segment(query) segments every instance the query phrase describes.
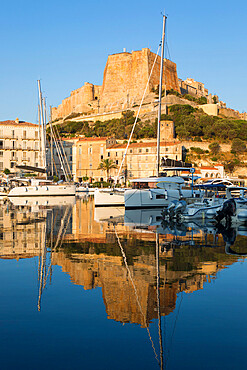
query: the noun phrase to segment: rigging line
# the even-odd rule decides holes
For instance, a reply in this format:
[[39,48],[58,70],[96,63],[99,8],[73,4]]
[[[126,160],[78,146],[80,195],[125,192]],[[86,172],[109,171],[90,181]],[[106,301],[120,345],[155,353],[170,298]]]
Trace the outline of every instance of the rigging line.
[[[66,213],[65,211],[65,218],[64,216],[62,221],[61,219],[61,226],[59,232],[59,236],[57,237],[57,241],[55,247],[51,250],[50,254],[51,256],[50,260],[50,264],[45,278],[47,282],[47,279],[50,274],[51,277],[52,267],[52,259],[54,252],[58,246],[59,242],[60,244],[59,249],[60,249],[64,236],[67,230],[68,226],[71,216],[72,212],[72,208],[71,208],[66,225],[65,223],[68,212]],[[63,225],[65,224],[65,227],[61,230],[62,225]],[[66,211],[69,211],[69,207],[70,209],[69,205],[68,208],[67,207]],[[60,230],[63,231],[60,234]],[[62,222],[63,220],[63,224]]]
[[65,159],[65,162],[67,166],[66,172],[67,170],[68,175],[72,177],[72,175],[70,167],[68,162],[67,157],[65,154],[65,150],[62,144],[62,140],[58,130],[57,125],[55,125],[56,130],[58,139],[62,150],[62,153]]
[[126,256],[122,246],[116,230],[115,226],[114,224],[114,229],[117,240],[122,254],[125,265],[126,268],[131,282],[136,296],[137,303],[139,307],[141,313],[144,319],[144,321],[148,334],[157,362],[159,363],[159,361],[155,348],[154,343],[151,336],[150,331],[147,325],[145,318],[145,316],[142,309],[138,295],[133,279],[128,265]]
[[118,173],[115,183],[119,177],[124,163],[128,148],[130,144],[135,127],[137,122],[142,105],[144,98],[146,94],[147,89],[149,85],[149,84],[152,74],[159,52],[161,45],[161,43],[160,43],[158,48],[154,62],[152,66],[152,68],[146,85],[141,102],[135,119],[130,136],[124,153],[123,157]]
[[61,151],[59,146],[58,143],[57,136],[56,138],[55,132],[52,127],[51,125],[51,129],[54,139],[54,141],[58,155],[60,162],[61,168],[63,171],[65,176],[65,180],[68,181],[68,177],[67,172],[65,167],[65,163],[64,163]]
[[167,360],[166,362],[167,364],[170,356],[170,353],[172,345],[173,339],[175,332],[178,319],[183,298],[183,292],[181,292],[181,299],[179,305],[177,314],[175,320],[172,334],[171,339],[171,340],[167,353]]

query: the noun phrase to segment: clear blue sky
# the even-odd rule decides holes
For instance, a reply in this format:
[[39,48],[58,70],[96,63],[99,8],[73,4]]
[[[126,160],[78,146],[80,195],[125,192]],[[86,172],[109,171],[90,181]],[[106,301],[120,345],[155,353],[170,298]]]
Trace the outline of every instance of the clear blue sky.
[[178,76],[183,79],[190,77],[205,83],[210,92],[216,94],[232,108],[247,111],[246,91],[247,81],[247,50],[246,46],[247,34],[247,2],[220,0],[212,2],[193,0],[189,1],[171,0],[167,1],[127,0],[123,1],[97,0],[92,1],[78,0],[62,1],[54,0],[33,1],[27,0],[1,1],[0,44],[0,120],[15,119],[37,122],[37,79],[41,79],[43,91],[49,105],[56,106],[75,89],[80,87],[86,82],[102,84],[103,73],[108,54],[121,52],[124,47],[129,51],[148,47],[155,53],[161,36],[162,19],[161,13],[165,7],[168,16],[167,31],[169,49],[171,58],[177,65]]

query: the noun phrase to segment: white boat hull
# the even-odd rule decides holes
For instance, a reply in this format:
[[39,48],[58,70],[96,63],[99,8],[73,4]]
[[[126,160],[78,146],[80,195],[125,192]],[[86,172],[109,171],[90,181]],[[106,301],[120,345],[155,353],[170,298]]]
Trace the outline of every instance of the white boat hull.
[[47,196],[45,197],[52,196],[75,196],[76,190],[76,186],[74,185],[38,185],[36,186],[22,186],[16,187],[10,190],[8,197],[28,197]]
[[115,205],[122,206],[120,205],[124,206],[124,191],[113,190],[109,189],[96,189],[94,193],[94,199],[95,205],[96,207],[101,206],[117,206]]
[[[174,200],[179,200],[181,197],[181,195],[186,198],[192,198],[192,191],[187,189],[181,192],[180,190],[176,189],[163,189],[155,188],[153,189],[134,189],[126,190],[124,195],[125,201],[125,209],[151,208],[156,207],[162,208],[160,207],[166,207]],[[194,194],[197,195],[196,191]],[[199,192],[198,195],[199,197]]]

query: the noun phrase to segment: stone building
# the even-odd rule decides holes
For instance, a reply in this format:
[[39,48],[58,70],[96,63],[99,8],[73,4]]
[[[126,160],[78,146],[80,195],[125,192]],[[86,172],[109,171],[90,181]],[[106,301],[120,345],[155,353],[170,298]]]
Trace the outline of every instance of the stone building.
[[[101,138],[81,138],[73,145],[73,172],[74,180],[81,182],[84,177],[92,178],[96,181],[107,181],[107,176],[106,171],[98,169],[100,162],[104,159],[111,159],[117,168],[110,170],[110,177],[113,179],[117,177],[119,170],[127,145],[126,143],[117,143],[115,138],[109,138],[103,137]],[[130,179],[132,178],[152,176],[156,174],[157,139],[144,140],[130,144],[122,171],[121,177],[125,176]],[[182,146],[179,141],[175,140],[174,123],[171,121],[161,121],[161,132],[160,157],[169,158],[176,160],[182,160]]]
[[14,121],[9,120],[0,122],[0,172],[7,168],[11,170],[11,172],[15,172],[15,164],[24,165],[36,167],[40,167],[41,160],[40,151],[40,141],[39,126],[35,124],[22,121],[20,122],[18,118]]
[[[80,113],[86,115],[128,109],[134,106],[142,98],[156,55],[147,48],[140,50],[109,55],[104,71],[102,86],[98,86],[88,83],[76,90],[72,91],[70,97],[64,99],[60,105],[52,109],[52,114],[53,120],[63,118],[71,114],[76,114]],[[164,73],[163,78],[164,83],[167,89],[173,89],[179,92],[179,87],[177,73],[176,64],[169,60],[165,59]],[[148,86],[146,94],[150,93],[159,85],[159,79],[161,58],[158,55]]]
[[206,89],[203,83],[196,81],[195,80],[191,78],[187,78],[186,80],[179,79],[179,85],[181,94],[189,94],[196,97],[207,97],[208,95],[208,89]]

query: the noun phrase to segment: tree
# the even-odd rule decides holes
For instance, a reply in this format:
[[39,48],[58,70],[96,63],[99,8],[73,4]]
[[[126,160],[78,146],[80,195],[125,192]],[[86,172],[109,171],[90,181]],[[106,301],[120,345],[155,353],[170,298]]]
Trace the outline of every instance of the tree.
[[236,139],[233,139],[231,148],[231,152],[234,153],[238,153],[245,152],[246,150],[246,145],[244,141],[238,138],[234,138]]
[[110,169],[111,170],[113,168],[117,168],[116,164],[112,161],[114,160],[108,159],[103,159],[99,165],[98,168],[99,169],[106,171],[107,175],[107,182],[109,178]]
[[209,148],[212,154],[215,155],[216,155],[220,152],[221,148],[218,142],[212,142],[209,146]]

